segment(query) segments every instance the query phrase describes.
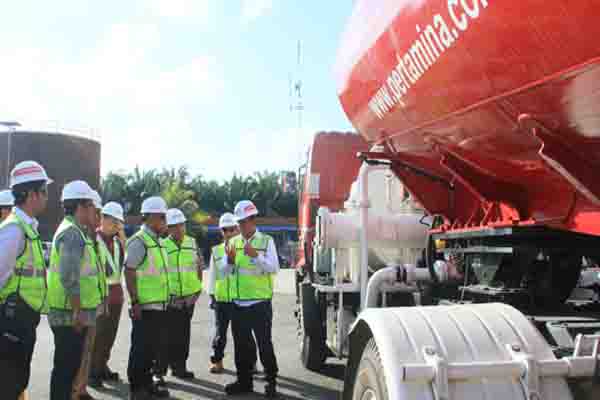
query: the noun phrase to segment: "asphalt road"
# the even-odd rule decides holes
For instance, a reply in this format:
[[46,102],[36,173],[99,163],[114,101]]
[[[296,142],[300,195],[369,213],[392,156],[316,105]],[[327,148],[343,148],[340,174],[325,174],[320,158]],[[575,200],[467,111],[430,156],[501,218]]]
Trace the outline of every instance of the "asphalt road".
[[[333,400],[338,398],[343,384],[343,364],[336,361],[330,362],[324,375],[313,373],[304,369],[300,363],[298,355],[299,347],[296,332],[296,322],[293,316],[295,296],[277,294],[274,300],[274,343],[280,368],[279,389],[282,399],[298,400],[305,399]],[[182,381],[172,377],[167,378],[172,399],[186,400],[191,399],[224,399],[223,385],[234,380],[233,343],[230,336],[225,360],[226,374],[214,375],[208,372],[210,350],[209,339],[211,331],[212,317],[207,305],[206,295],[197,304],[192,327],[192,347],[188,366],[196,375],[196,379],[191,381]],[[52,367],[53,347],[53,336],[44,317],[38,329],[38,338],[33,361],[31,382],[28,391],[30,400],[48,399],[50,374]],[[126,380],[126,371],[129,348],[130,322],[124,309],[118,336],[112,355],[110,367],[121,374],[122,382],[114,385],[108,386],[106,390],[99,391],[89,388],[90,393],[97,399],[128,399],[128,388]],[[265,399],[262,395],[264,382],[257,379],[255,383],[256,394],[242,397],[244,399]]]

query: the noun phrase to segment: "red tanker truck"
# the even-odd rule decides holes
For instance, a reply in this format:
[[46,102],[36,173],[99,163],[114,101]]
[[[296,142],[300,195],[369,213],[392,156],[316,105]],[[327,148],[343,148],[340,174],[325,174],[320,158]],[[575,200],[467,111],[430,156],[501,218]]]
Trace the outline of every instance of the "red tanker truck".
[[344,399],[600,399],[600,304],[597,298],[572,298],[577,284],[598,288],[599,273],[593,268],[600,256],[600,25],[595,20],[600,11],[600,1],[381,0],[377,2],[357,0],[335,66],[339,97],[346,115],[371,148],[358,154],[361,165],[341,209],[320,208],[316,214],[312,262],[303,268],[299,285],[299,316],[303,363],[318,371],[328,356],[347,358]]

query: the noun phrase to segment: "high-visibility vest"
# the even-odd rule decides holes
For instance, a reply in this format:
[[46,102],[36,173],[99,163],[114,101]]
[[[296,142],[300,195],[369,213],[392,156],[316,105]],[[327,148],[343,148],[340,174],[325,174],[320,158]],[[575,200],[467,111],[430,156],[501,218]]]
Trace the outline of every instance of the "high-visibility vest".
[[215,280],[214,295],[217,302],[231,302],[232,295],[231,290],[234,288],[231,284],[232,278],[231,274],[223,274],[219,267],[225,261],[225,242],[212,248],[211,256],[213,260],[213,272]]
[[[232,300],[268,300],[272,298],[273,292],[272,274],[266,273],[257,268],[254,260],[244,254],[244,249],[245,243],[242,235],[237,235],[232,241],[236,249],[235,269],[233,281]],[[259,254],[266,254],[269,242],[273,238],[257,231],[249,243],[256,249]]]
[[121,283],[122,266],[120,262],[121,258],[121,245],[119,239],[115,236],[113,239],[113,248],[114,250],[112,255],[108,247],[100,235],[97,236],[97,241],[99,249],[99,256],[103,265],[105,265],[108,263],[112,270],[112,274],[110,275],[107,274],[106,280],[108,285],[113,285]]
[[16,293],[35,311],[42,312],[46,303],[47,291],[45,273],[45,262],[42,245],[39,235],[30,225],[26,223],[13,212],[0,225],[0,229],[12,225],[16,225],[23,231],[25,238],[24,250],[21,255],[17,258],[15,268],[8,280],[0,290],[0,303],[4,303],[8,296]]
[[133,240],[140,239],[145,246],[146,254],[142,264],[137,267],[135,271],[136,272],[137,292],[139,304],[153,304],[166,303],[169,298],[169,291],[166,264],[167,258],[166,253],[159,240],[154,238],[141,228],[136,234],[129,239],[128,244]]
[[71,310],[72,308],[70,300],[66,295],[61,279],[59,269],[61,254],[58,245],[58,241],[68,229],[75,229],[85,243],[83,256],[81,260],[80,271],[80,297],[81,309],[86,310],[95,310],[102,300],[101,278],[98,275],[102,273],[98,269],[98,260],[93,241],[77,226],[72,217],[67,216],[62,222],[55,234],[53,239],[48,277],[48,301],[50,309],[63,310]]
[[178,298],[191,296],[200,293],[202,289],[202,283],[198,276],[198,250],[195,241],[192,237],[185,235],[180,247],[174,239],[170,237],[164,240],[164,244],[168,257],[168,264],[167,266],[170,295]]

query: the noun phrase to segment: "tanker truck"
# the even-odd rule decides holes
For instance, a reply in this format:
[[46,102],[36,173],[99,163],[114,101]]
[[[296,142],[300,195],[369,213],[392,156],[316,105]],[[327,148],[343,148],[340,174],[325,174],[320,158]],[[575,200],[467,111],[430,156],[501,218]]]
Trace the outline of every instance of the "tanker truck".
[[600,4],[595,0],[494,2],[484,0],[391,0],[376,2],[357,0],[338,54],[335,71],[339,98],[346,115],[371,148],[356,155],[361,164],[342,209],[320,208],[316,214],[312,261],[299,271],[299,320],[302,360],[310,369],[319,369],[327,357],[347,358],[343,399],[600,399],[600,305],[598,298],[572,299],[573,290],[584,281],[597,286],[598,272],[592,268],[600,258],[600,46],[600,24],[594,23]]

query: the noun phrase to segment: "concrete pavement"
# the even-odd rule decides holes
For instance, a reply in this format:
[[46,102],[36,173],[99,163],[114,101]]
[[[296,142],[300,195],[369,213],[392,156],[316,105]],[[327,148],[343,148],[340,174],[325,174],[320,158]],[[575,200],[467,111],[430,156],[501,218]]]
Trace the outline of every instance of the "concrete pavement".
[[[343,364],[335,361],[329,364],[324,375],[316,374],[306,370],[301,365],[299,359],[299,346],[296,334],[296,322],[293,316],[295,297],[290,295],[277,294],[274,300],[274,329],[273,333],[280,370],[279,387],[282,399],[298,400],[303,399],[330,400],[337,399],[342,388]],[[192,347],[188,367],[197,375],[194,381],[182,381],[169,376],[168,381],[172,399],[186,400],[191,399],[226,399],[222,391],[223,385],[234,380],[233,343],[230,336],[225,363],[228,373],[221,375],[212,375],[208,371],[210,349],[209,340],[212,324],[212,311],[208,309],[206,296],[202,296],[196,308],[192,328]],[[44,317],[38,331],[38,338],[32,366],[32,376],[29,389],[29,400],[48,399],[50,374],[52,368],[53,344],[53,336]],[[130,322],[125,309],[121,317],[121,325],[111,361],[110,367],[121,374],[122,382],[118,384],[109,386],[101,392],[89,389],[90,393],[97,399],[127,399],[128,390],[126,382],[126,371],[129,348]],[[256,394],[240,398],[244,399],[262,399],[264,381],[256,380],[255,386]]]

